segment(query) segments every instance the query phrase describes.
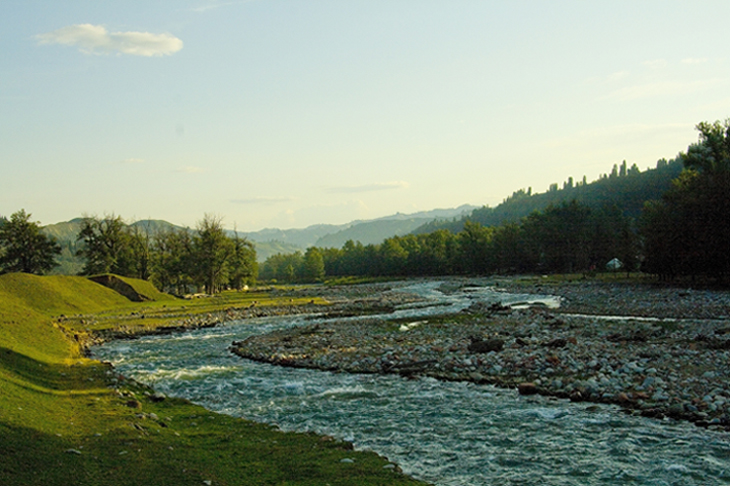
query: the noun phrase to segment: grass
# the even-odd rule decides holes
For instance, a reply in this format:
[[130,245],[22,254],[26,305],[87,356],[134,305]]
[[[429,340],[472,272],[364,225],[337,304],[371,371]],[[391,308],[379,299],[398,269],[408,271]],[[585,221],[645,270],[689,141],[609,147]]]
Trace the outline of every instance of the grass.
[[215,315],[224,315],[229,312],[254,307],[270,307],[328,303],[320,297],[303,296],[292,298],[288,296],[277,296],[261,291],[227,291],[213,296],[189,299],[179,299],[170,297],[160,300],[133,303],[126,301],[125,305],[97,312],[92,315],[80,315],[63,320],[62,326],[72,333],[81,334],[122,328],[133,333],[143,333],[152,330],[158,330],[168,327],[178,327],[183,320],[194,318],[204,318]]
[[159,402],[146,387],[118,376],[110,367],[81,356],[79,343],[58,325],[59,315],[69,316],[74,325],[98,328],[117,325],[132,313],[151,316],[146,324],[172,325],[178,314],[211,312],[237,306],[282,304],[281,300],[262,294],[229,293],[220,297],[185,301],[164,298],[135,305],[109,289],[79,277],[37,277],[17,274],[0,276],[0,484],[7,485],[319,485],[407,485],[420,483],[387,468],[388,461],[372,453],[351,451],[348,444],[310,434],[283,433],[269,426],[216,414],[181,399],[167,398]]
[[344,277],[336,277],[325,280],[324,284],[328,286],[351,285],[365,284],[389,282],[401,280],[405,277],[392,276],[388,277],[386,276],[382,277],[360,276],[346,276]]

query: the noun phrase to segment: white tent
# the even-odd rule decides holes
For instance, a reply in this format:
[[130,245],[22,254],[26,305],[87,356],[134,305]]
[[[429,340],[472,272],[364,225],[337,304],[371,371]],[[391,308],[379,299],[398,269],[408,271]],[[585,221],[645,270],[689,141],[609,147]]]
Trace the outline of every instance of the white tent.
[[606,268],[610,270],[616,271],[623,267],[623,263],[617,258],[615,258],[611,260],[606,264]]

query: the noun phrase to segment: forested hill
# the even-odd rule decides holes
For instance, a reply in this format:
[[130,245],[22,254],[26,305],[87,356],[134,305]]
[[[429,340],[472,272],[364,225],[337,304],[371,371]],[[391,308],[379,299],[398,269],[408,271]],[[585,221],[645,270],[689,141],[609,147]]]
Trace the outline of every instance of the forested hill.
[[[51,270],[51,274],[76,275],[83,270],[83,258],[76,254],[80,247],[78,236],[82,226],[83,218],[76,218],[69,221],[48,225],[41,228],[43,233],[54,238],[61,245],[61,252],[56,259],[58,266]],[[254,241],[258,260],[263,261],[270,256],[279,253],[287,253],[299,250],[299,246],[290,243],[278,241]],[[148,235],[154,235],[166,231],[174,230],[178,231],[185,230],[185,228],[162,220],[148,220],[134,221],[128,225],[134,230],[138,230]],[[229,230],[228,234],[232,236],[233,232]],[[240,236],[248,236],[241,232]],[[0,218],[1,225],[4,218]]]
[[533,194],[531,189],[516,191],[495,208],[483,207],[475,210],[460,219],[433,221],[414,230],[412,234],[427,234],[439,229],[447,229],[455,233],[463,230],[465,221],[471,221],[487,226],[496,226],[506,222],[515,222],[537,210],[541,210],[551,205],[573,200],[592,208],[598,208],[615,205],[627,216],[634,219],[639,216],[646,201],[657,200],[671,187],[671,181],[682,172],[683,164],[679,157],[670,161],[663,159],[657,162],[656,168],[641,172],[635,165],[627,169],[625,161],[621,166],[615,165],[612,172],[590,183],[586,183],[585,179],[576,183],[570,178],[563,184],[563,188],[559,189],[557,184],[553,184],[547,192]]
[[365,245],[379,243],[388,238],[395,236],[401,236],[409,233],[425,224],[438,219],[464,217],[476,207],[465,204],[457,208],[451,209],[436,209],[407,215],[399,213],[395,215],[374,220],[354,223],[345,229],[322,236],[317,241],[315,246],[323,248],[341,248],[348,240],[357,241]]

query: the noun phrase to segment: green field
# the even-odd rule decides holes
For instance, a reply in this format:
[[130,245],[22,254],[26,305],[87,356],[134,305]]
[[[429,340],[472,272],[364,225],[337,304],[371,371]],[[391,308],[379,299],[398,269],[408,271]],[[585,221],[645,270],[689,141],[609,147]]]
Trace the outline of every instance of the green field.
[[[282,305],[284,301],[262,293],[228,293],[221,296],[184,301],[151,291],[146,282],[124,280],[152,300],[135,303],[108,288],[84,278],[62,276],[42,277],[20,274],[0,275],[0,484],[9,485],[379,485],[422,484],[387,467],[389,461],[372,453],[352,451],[349,444],[310,434],[283,433],[271,427],[209,412],[184,400],[156,396],[153,391],[117,375],[111,367],[83,357],[80,342],[85,334],[122,325],[140,329],[176,325],[182,316],[256,305]],[[311,298],[293,302],[286,298],[286,305],[309,302]],[[347,457],[355,462],[340,462]]]

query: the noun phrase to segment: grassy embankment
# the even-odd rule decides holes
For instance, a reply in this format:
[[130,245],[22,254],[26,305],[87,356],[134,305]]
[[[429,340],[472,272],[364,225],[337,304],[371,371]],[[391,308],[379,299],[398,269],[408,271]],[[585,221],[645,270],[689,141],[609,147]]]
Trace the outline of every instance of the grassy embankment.
[[[138,291],[155,300],[135,304],[110,289],[80,277],[40,277],[12,274],[0,276],[0,484],[7,485],[252,485],[378,485],[420,484],[385,467],[388,462],[375,454],[350,451],[347,444],[308,434],[283,433],[268,426],[216,414],[183,400],[170,398],[159,401],[148,388],[120,378],[104,364],[83,357],[79,344],[61,326],[90,329],[116,326],[115,316],[125,316],[124,326],[148,327],[174,325],[178,316],[188,313],[206,313],[258,301],[258,306],[279,303],[263,294],[230,294],[225,297],[182,301],[157,293],[142,282],[129,281]],[[59,323],[61,314],[69,318]],[[340,462],[349,457],[355,462]]]

